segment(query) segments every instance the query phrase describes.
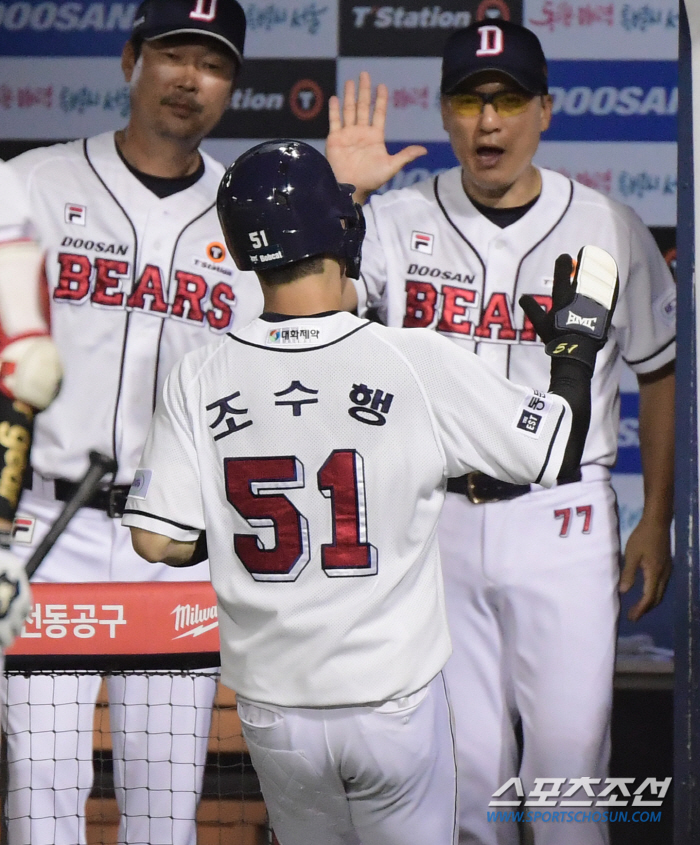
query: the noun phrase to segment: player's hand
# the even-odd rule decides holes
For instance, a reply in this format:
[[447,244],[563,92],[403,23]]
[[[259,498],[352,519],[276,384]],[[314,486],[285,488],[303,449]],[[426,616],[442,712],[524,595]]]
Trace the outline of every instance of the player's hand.
[[41,333],[9,339],[0,350],[0,390],[11,399],[18,399],[28,404],[37,410],[44,410],[58,393],[62,376],[62,369],[57,349],[54,343],[48,335]]
[[669,527],[650,520],[642,519],[628,538],[625,551],[625,562],[620,578],[619,589],[622,594],[626,593],[633,587],[639,570],[643,573],[643,592],[641,597],[628,611],[628,619],[635,622],[643,615],[658,605],[661,601],[671,574],[672,562]]
[[520,296],[519,304],[545,344],[547,353],[552,357],[567,358],[580,361],[593,370],[597,351],[606,343],[617,298],[619,285],[617,266],[612,256],[604,250],[594,246],[587,246],[580,249],[575,266],[570,254],[561,254],[555,262],[551,310],[545,311],[531,295]]
[[385,126],[388,98],[388,90],[385,84],[378,84],[373,113],[371,79],[368,72],[362,71],[359,78],[359,89],[356,97],[355,80],[345,81],[342,108],[338,97],[333,95],[329,100],[329,133],[326,143],[326,156],[334,171],[337,181],[355,185],[355,200],[361,204],[365,202],[371,192],[379,188],[396,174],[403,167],[418,157],[427,153],[427,148],[413,144],[390,156],[385,144]]
[[6,549],[0,549],[0,647],[7,649],[22,630],[23,625],[31,610],[31,594],[23,563],[20,559]]

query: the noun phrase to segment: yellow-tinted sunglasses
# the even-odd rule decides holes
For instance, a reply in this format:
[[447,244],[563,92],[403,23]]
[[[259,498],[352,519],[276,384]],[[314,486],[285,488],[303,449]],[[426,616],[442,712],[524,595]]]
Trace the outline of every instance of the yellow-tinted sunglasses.
[[451,108],[458,116],[475,117],[481,113],[486,104],[491,104],[498,115],[502,117],[509,117],[524,113],[534,96],[525,92],[509,91],[500,91],[490,94],[486,94],[478,92],[454,94],[448,97]]

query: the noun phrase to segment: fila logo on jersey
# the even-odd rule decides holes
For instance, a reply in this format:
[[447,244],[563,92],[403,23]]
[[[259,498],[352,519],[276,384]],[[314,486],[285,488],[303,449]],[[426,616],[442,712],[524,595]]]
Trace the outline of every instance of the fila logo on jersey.
[[83,226],[86,226],[86,221],[87,207],[77,204],[72,204],[70,203],[65,205],[65,216],[64,218],[66,223]]
[[17,516],[13,522],[12,535],[12,539],[14,543],[28,545],[32,543],[35,525],[36,520],[32,517]]
[[433,255],[433,249],[434,235],[417,231],[412,231],[411,248],[414,251],[421,252]]
[[594,332],[597,321],[597,317],[583,317],[573,312],[569,311],[566,325],[580,325]]
[[99,257],[91,261],[87,255],[75,253],[59,253],[57,260],[60,265],[59,279],[53,293],[54,302],[80,305],[88,301],[97,307],[137,310],[159,316],[184,319],[190,324],[207,324],[214,330],[228,329],[232,319],[235,296],[231,285],[223,281],[210,286],[202,275],[175,269],[172,278],[176,289],[171,302],[166,299],[167,286],[160,268],[151,264],[146,265],[140,277],[133,283],[130,262]]

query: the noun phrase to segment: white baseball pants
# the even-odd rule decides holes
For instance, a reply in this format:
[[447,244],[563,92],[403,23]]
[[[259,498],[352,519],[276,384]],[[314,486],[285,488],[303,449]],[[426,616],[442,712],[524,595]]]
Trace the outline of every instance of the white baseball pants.
[[[211,675],[194,672],[187,675],[140,675],[107,677],[116,797],[122,815],[118,842],[127,845],[196,845],[195,815],[202,784],[216,680]],[[93,714],[101,680],[97,675],[58,675],[12,676],[12,680],[3,684],[7,700],[6,720],[9,790],[6,811],[10,845],[81,845],[85,843],[85,805],[93,783]],[[47,582],[201,580],[209,578],[206,565],[176,569],[160,564],[148,564],[132,551],[129,530],[99,510],[83,508],[74,518],[32,580]],[[34,490],[23,495],[20,512],[37,518],[32,546],[14,546],[15,553],[29,555],[60,511],[62,504],[41,497]]]
[[[517,823],[489,819],[491,797],[510,777],[521,775],[526,801],[537,778],[606,777],[609,759],[612,689],[618,608],[619,542],[614,492],[602,467],[584,468],[584,481],[531,493],[509,501],[475,505],[459,494],[448,493],[438,529],[453,650],[445,670],[455,720],[460,804],[460,845],[518,845]],[[608,832],[605,823],[551,823],[541,821],[534,824],[535,845],[608,845]],[[519,773],[514,724],[522,719],[523,755]]]
[[256,704],[238,698],[238,710],[244,734],[260,783],[272,826],[281,845],[452,845],[456,840],[456,775],[450,710],[442,675],[438,675],[430,684],[410,696],[375,706],[325,708],[290,708]]

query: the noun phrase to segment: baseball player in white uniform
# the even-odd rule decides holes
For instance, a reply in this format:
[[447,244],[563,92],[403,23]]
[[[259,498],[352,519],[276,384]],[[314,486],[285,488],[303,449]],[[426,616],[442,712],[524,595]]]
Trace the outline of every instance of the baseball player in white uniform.
[[[257,268],[265,301],[263,316],[208,347],[186,355],[166,380],[122,522],[132,528],[135,549],[148,560],[187,566],[204,530],[218,602],[223,681],[237,691],[240,718],[274,829],[282,845],[406,845],[454,843],[456,835],[455,766],[449,707],[441,672],[450,651],[436,533],[447,477],[479,470],[510,483],[552,485],[559,474],[577,467],[588,423],[590,378],[615,299],[616,267],[609,254],[596,249],[580,258],[574,299],[569,256],[558,260],[555,303],[547,316],[533,299],[528,305],[552,355],[550,392],[535,391],[509,382],[477,357],[428,331],[412,332],[383,327],[339,310],[348,276],[357,278],[364,225],[361,210],[352,200],[353,185],[338,185],[324,156],[300,141],[275,141],[251,149],[228,170],[219,191],[218,208],[226,240],[240,269]],[[594,342],[590,327],[559,327],[560,317],[584,314],[592,305],[599,332]]]
[[48,335],[46,320],[41,308],[40,277],[42,254],[31,222],[27,198],[16,176],[6,164],[0,161],[0,511],[0,670],[3,663],[3,649],[8,648],[19,633],[31,608],[31,595],[23,561],[10,551],[12,522],[20,496],[22,475],[25,469],[31,442],[34,411],[45,408],[54,397],[60,384],[61,368],[56,348]]
[[[60,399],[37,421],[31,483],[22,500],[21,511],[36,521],[33,545],[40,541],[87,467],[88,453],[92,448],[115,458],[119,469],[110,484],[79,512],[38,571],[36,580],[47,582],[207,580],[207,563],[186,570],[147,566],[131,549],[129,532],[118,523],[137,466],[158,392],[169,369],[184,354],[261,312],[262,298],[254,275],[240,274],[227,253],[213,204],[224,168],[197,149],[200,141],[219,120],[229,102],[244,50],[245,16],[236,0],[207,4],[190,0],[147,0],[137,9],[132,36],[123,51],[122,65],[131,93],[131,116],[124,130],[32,151],[12,160],[12,167],[28,190],[32,215],[44,246],[53,332],[66,369]],[[116,794],[122,816],[119,842],[193,844],[196,840],[195,812],[202,780],[215,683],[211,676],[108,677]],[[85,803],[91,789],[93,708],[101,681],[98,675],[12,678],[7,721],[10,783],[6,811],[10,845],[74,845],[85,842]]]
[[[531,161],[552,114],[544,56],[537,37],[523,26],[491,20],[456,32],[444,48],[442,75],[442,119],[460,166],[412,187],[373,196],[366,207],[367,229],[357,299],[350,292],[345,305],[374,306],[387,325],[431,328],[476,355],[512,381],[544,387],[547,377],[538,339],[518,300],[526,292],[545,305],[553,293],[548,269],[559,252],[575,254],[583,243],[595,244],[614,255],[620,270],[620,297],[608,343],[599,355],[592,384],[592,417],[581,468],[546,492],[523,485],[506,485],[478,472],[450,481],[439,536],[454,653],[445,669],[455,713],[460,780],[460,844],[507,845],[518,842],[517,824],[488,822],[489,801],[509,777],[521,776],[524,797],[511,790],[501,800],[538,799],[537,778],[606,778],[610,749],[610,720],[619,589],[629,590],[641,568],[645,591],[630,613],[634,619],[660,602],[669,576],[672,501],[675,292],[672,277],[648,230],[632,210],[556,173],[535,167]],[[363,73],[356,102],[353,82],[346,86],[343,112],[333,99],[327,153],[339,180],[355,183],[360,201],[424,148],[412,147],[391,158],[383,145],[386,86],[379,86],[375,113],[370,115],[371,83]],[[609,473],[616,456],[619,409],[618,386],[623,359],[636,372],[640,386],[640,432],[645,494],[643,518],[627,543],[625,565],[620,577],[618,527]],[[608,842],[607,826],[590,822],[565,826],[537,822],[535,843],[595,844]],[[522,723],[522,761],[518,759],[515,725]],[[591,801],[582,787],[567,800]]]

